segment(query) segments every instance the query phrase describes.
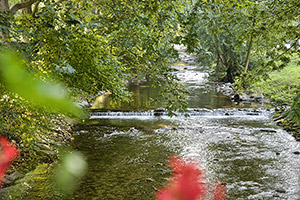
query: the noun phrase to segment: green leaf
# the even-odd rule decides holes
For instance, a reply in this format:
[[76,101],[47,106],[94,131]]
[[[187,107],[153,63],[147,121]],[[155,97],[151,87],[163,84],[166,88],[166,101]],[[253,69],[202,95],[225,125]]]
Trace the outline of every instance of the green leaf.
[[68,96],[65,88],[58,84],[53,82],[47,81],[43,81],[32,76],[26,71],[24,64],[22,64],[22,60],[12,51],[6,51],[0,54],[0,69],[4,84],[7,90],[11,92],[16,93],[22,97],[36,104],[36,105],[44,107],[45,106],[59,111],[65,114],[79,118],[81,117],[82,113],[80,108],[74,104]]
[[66,195],[70,195],[75,190],[78,185],[78,179],[82,177],[86,171],[87,165],[83,155],[79,152],[75,151],[70,151],[72,152],[65,153],[56,168],[54,176],[54,183],[56,187],[56,189],[62,192]]

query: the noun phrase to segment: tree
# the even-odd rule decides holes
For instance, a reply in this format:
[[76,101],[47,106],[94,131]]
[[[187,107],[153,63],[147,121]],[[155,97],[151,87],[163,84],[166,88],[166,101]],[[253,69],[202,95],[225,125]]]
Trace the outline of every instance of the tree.
[[[183,43],[187,45],[189,50],[197,53],[201,62],[205,65],[214,66],[215,72],[217,79],[226,82],[234,82],[235,77],[240,75],[242,73],[244,66],[253,65],[254,60],[250,60],[250,57],[246,58],[247,53],[246,52],[251,49],[248,41],[240,41],[240,33],[246,29],[252,21],[248,19],[246,11],[244,10],[232,8],[237,5],[228,6],[222,2],[206,1],[197,1],[190,12],[186,14],[186,18],[182,21],[183,39]],[[245,65],[246,59],[248,64]]]

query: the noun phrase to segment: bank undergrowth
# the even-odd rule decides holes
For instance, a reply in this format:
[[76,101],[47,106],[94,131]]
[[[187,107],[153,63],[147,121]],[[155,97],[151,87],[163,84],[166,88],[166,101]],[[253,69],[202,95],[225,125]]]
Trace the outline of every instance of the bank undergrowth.
[[[280,71],[274,71],[269,73],[269,79],[259,81],[251,85],[249,89],[252,93],[261,93],[272,102],[278,105],[279,111],[273,116],[278,125],[284,126],[282,127],[291,133],[296,139],[300,141],[300,128],[299,121],[297,121],[299,110],[295,103],[298,100],[294,98],[298,96],[300,88],[300,79],[299,62],[299,58],[295,59],[294,57],[293,61]],[[288,116],[292,114],[292,118]]]
[[298,94],[300,87],[300,81],[299,60],[295,59],[294,60],[293,62],[292,62],[286,67],[279,71],[274,71],[269,73],[269,79],[259,81],[250,86],[250,90],[253,92],[257,93],[261,93],[271,100],[272,101],[279,104],[291,104],[293,101],[294,97]]
[[1,103],[0,106],[0,115],[1,135],[9,139],[12,143],[16,145],[20,152],[20,157],[15,161],[11,171],[21,171],[22,173],[26,173],[36,167],[40,163],[52,163],[56,158],[57,160],[59,146],[70,143],[72,139],[71,121],[63,115],[55,113],[50,113],[44,109],[35,107],[31,103],[16,95],[11,93],[4,93],[0,98]]

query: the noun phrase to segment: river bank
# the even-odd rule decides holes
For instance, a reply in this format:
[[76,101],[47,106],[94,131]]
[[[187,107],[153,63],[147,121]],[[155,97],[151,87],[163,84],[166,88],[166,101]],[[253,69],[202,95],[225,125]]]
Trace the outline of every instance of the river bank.
[[[299,80],[292,79],[289,73],[284,72],[291,70],[288,68],[294,68],[294,65],[289,65],[286,70],[280,73],[276,72],[272,73],[277,75],[272,77],[268,80],[259,82],[250,87],[249,90],[241,94],[237,93],[232,83],[219,83],[216,87],[218,91],[229,97],[237,104],[251,104],[262,106],[265,104],[269,104],[275,108],[275,112],[272,117],[277,125],[281,126],[285,130],[295,137],[296,141],[300,141],[300,125],[294,121],[284,118],[283,114],[289,111],[293,102],[292,97],[296,96],[296,90],[283,90],[282,85],[285,87],[295,88],[294,84]],[[279,76],[281,80],[286,82],[285,84],[281,83],[278,84],[278,80]],[[276,86],[282,89],[275,90]],[[285,80],[290,79],[289,82]],[[281,98],[285,96],[287,98]],[[298,77],[297,75],[293,77]]]
[[[53,169],[57,164],[61,157],[61,149],[64,147],[70,146],[74,136],[73,125],[79,123],[65,116],[53,114],[45,117],[44,123],[52,124],[51,129],[47,127],[41,131],[35,134],[36,139],[29,149],[24,147],[22,144],[17,144],[20,153],[19,157],[15,160],[8,170],[5,177],[4,177],[0,191],[0,199],[22,199],[22,195],[32,188],[34,183],[36,186],[36,181],[40,179],[40,177],[50,173],[49,170]],[[35,119],[31,119],[39,123],[40,123],[39,118]]]

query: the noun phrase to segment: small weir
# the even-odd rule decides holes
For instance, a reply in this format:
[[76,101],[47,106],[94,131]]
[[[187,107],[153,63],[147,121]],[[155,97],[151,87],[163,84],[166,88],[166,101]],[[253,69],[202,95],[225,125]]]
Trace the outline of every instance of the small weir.
[[[247,109],[243,108],[237,109],[214,109],[197,108],[193,109],[187,109],[187,111],[183,113],[177,112],[174,113],[176,117],[203,117],[220,116],[218,117],[225,116],[233,116],[237,117],[254,116],[262,116],[266,117],[270,116],[274,113],[274,109],[266,109],[262,108],[258,109]],[[169,118],[169,114],[163,109],[155,109],[157,110],[143,111],[102,111],[92,112],[91,115],[90,119],[113,118],[143,118],[162,117]]]

